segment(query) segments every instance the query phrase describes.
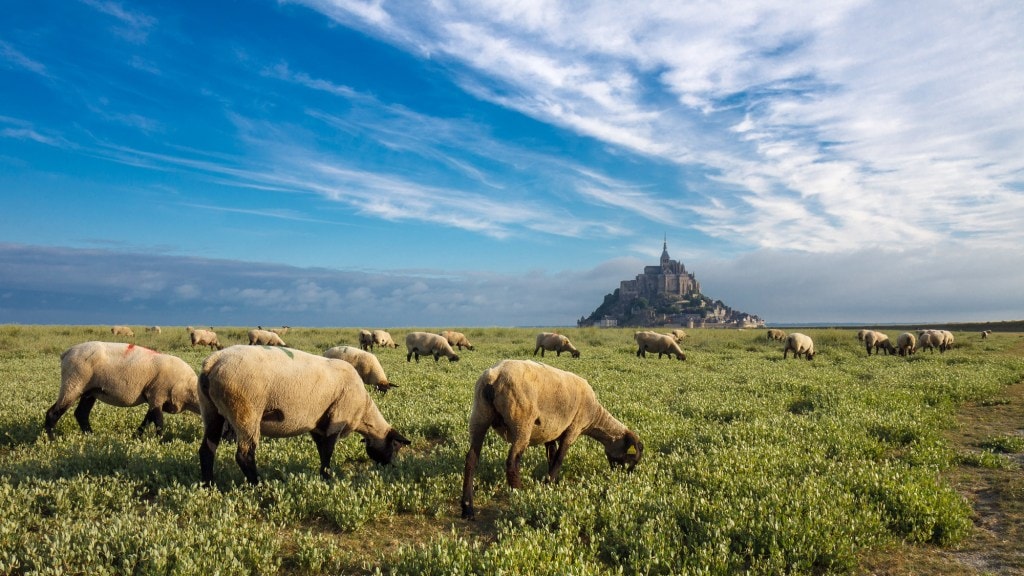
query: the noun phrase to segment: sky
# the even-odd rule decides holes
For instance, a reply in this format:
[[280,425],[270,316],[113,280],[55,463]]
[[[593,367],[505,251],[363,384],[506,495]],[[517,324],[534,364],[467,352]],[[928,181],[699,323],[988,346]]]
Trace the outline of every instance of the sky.
[[658,261],[663,245],[697,277],[704,294],[773,324],[951,322],[1024,319],[1024,8],[1020,0],[832,1],[808,9],[798,2],[348,0],[131,2],[127,0],[41,0],[5,3],[0,39],[0,323],[372,327],[568,326],[597,309],[605,295]]

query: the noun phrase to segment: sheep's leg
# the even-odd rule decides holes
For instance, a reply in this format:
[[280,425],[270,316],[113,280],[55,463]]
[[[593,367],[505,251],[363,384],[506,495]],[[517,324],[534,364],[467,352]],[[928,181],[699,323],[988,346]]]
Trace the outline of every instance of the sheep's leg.
[[310,433],[316,446],[320,459],[320,467],[319,471],[321,476],[324,480],[331,480],[333,476],[330,466],[332,457],[339,434],[334,434],[325,436],[314,431]]
[[558,481],[560,475],[560,471],[569,447],[575,439],[575,435],[571,436],[567,430],[558,441],[558,446],[553,458],[549,458],[549,467],[547,479],[548,483],[554,483]]
[[473,478],[475,473],[487,428],[488,427],[476,428],[471,428],[471,436],[470,447],[467,453],[464,471],[463,488],[463,492],[461,502],[462,518],[471,520],[475,518],[475,509],[473,504],[474,494]]
[[259,481],[259,475],[257,469],[255,453],[256,447],[256,442],[249,438],[243,439],[240,438],[236,450],[235,459],[241,470],[250,484],[257,484]]
[[509,451],[506,461],[506,478],[511,489],[518,489],[522,488],[521,474],[520,470],[522,457],[529,444],[529,435],[524,433],[516,427],[509,426],[509,436],[513,439]]
[[141,437],[144,433],[146,425],[152,422],[154,425],[157,436],[162,436],[164,423],[162,409],[158,406],[154,406],[148,410],[141,424],[137,430],[136,434]]
[[210,410],[203,414],[204,428],[204,433],[198,453],[200,461],[201,480],[204,486],[210,486],[213,481],[213,469],[216,453],[221,439],[225,430],[230,428],[226,423],[225,417],[214,410]]
[[54,440],[54,429],[57,423],[69,407],[69,404],[60,402],[62,400],[58,400],[46,411],[44,427],[50,440]]
[[554,441],[545,442],[545,446],[547,455],[548,470],[550,471],[554,464],[554,461],[558,447],[557,439]]
[[74,415],[83,433],[92,433],[89,416],[96,401],[96,397],[90,394],[85,394],[80,400],[74,412]]

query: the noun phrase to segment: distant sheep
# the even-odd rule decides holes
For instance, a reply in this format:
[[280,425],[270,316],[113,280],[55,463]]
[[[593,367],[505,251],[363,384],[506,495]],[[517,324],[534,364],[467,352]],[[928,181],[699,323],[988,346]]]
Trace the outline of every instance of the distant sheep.
[[678,360],[683,361],[686,357],[678,343],[671,335],[661,334],[651,331],[639,331],[634,333],[634,338],[637,343],[638,348],[636,353],[637,357],[646,357],[646,352],[657,353],[659,360],[664,354],[671,358],[674,354]]
[[928,330],[923,330],[919,332],[917,349],[926,349],[933,353],[935,348],[940,349],[940,353],[944,351],[943,347],[943,339],[942,335],[934,331]]
[[248,331],[248,339],[250,345],[257,345],[278,346],[285,347],[287,345],[277,333],[267,330],[257,328]]
[[771,341],[779,341],[781,342],[786,340],[787,334],[786,332],[780,329],[767,329],[767,339]]
[[270,329],[270,331],[282,336],[286,335],[289,330],[290,330],[290,326],[282,326],[281,328],[275,329]]
[[919,330],[919,335],[921,342],[920,347],[926,347],[923,336],[927,334],[931,335],[927,346],[930,351],[934,348],[938,348],[941,354],[950,349],[951,349],[954,343],[954,336],[951,331],[934,329]]
[[219,350],[223,348],[219,342],[217,335],[213,330],[212,327],[208,330],[204,329],[197,329],[189,327],[190,340],[192,348],[198,345],[208,346],[212,349],[216,349]]
[[365,351],[372,350],[374,343],[374,339],[373,334],[370,330],[360,329],[358,336],[359,348]]
[[372,331],[373,343],[378,346],[386,348],[397,348],[397,345],[388,331],[378,329]]
[[436,363],[443,354],[451,362],[459,361],[459,356],[451,347],[446,339],[438,334],[423,332],[411,332],[406,336],[407,358],[408,363],[414,355],[418,363],[421,355],[426,356],[432,355]]
[[541,332],[536,336],[536,345],[533,355],[536,356],[539,350],[543,358],[545,351],[555,351],[558,357],[563,352],[569,352],[573,358],[577,358],[581,355],[578,350],[566,336],[555,333]]
[[150,326],[145,329],[146,332],[156,333],[157,334],[161,334],[162,331],[160,326]]
[[677,342],[681,342],[685,338],[687,337],[687,333],[680,329],[672,329],[669,333]]
[[450,346],[455,347],[460,351],[464,348],[472,351],[476,349],[474,347],[469,341],[467,337],[463,333],[454,331],[444,331],[440,333],[448,342]]
[[470,445],[466,457],[461,505],[463,519],[475,518],[473,478],[486,434],[490,428],[511,444],[505,466],[507,482],[512,489],[521,489],[520,463],[527,446],[542,444],[546,446],[548,463],[547,482],[557,482],[566,452],[581,434],[589,436],[604,445],[606,456],[612,468],[624,466],[631,471],[642,458],[643,444],[637,435],[613,416],[601,405],[588,382],[577,375],[532,361],[516,360],[503,360],[483,372],[475,383],[473,404],[469,420]]
[[992,330],[985,330],[981,332],[981,338],[983,339],[987,339],[988,337],[992,332]]
[[862,329],[857,332],[857,337],[859,341],[863,342],[865,338],[866,334],[871,330],[864,329]]
[[887,335],[881,332],[875,331],[868,331],[864,337],[865,347],[868,355],[871,355],[873,349],[876,355],[878,354],[880,349],[884,350],[888,356],[897,354],[897,349],[892,343]]
[[365,384],[375,387],[379,392],[386,393],[391,387],[398,387],[398,385],[389,381],[377,357],[370,352],[349,346],[335,346],[323,352],[325,357],[338,359],[351,363]]
[[134,332],[130,327],[121,325],[111,326],[111,333],[115,336],[125,336],[131,338],[135,336]]
[[73,403],[78,402],[74,415],[82,431],[87,433],[92,431],[89,416],[97,399],[114,406],[129,407],[146,403],[150,407],[137,431],[140,436],[149,422],[153,424],[158,435],[163,434],[163,412],[177,413],[183,410],[199,413],[200,409],[197,393],[197,377],[195,371],[183,360],[175,356],[160,353],[134,344],[91,341],[71,346],[61,356],[61,385],[56,402],[45,413],[45,429],[50,439],[54,437],[54,426]]
[[914,334],[910,332],[904,332],[899,335],[897,339],[897,347],[900,356],[908,356],[915,353],[917,345],[917,340]]
[[201,478],[205,485],[212,485],[215,457],[225,420],[235,430],[237,437],[236,461],[249,483],[256,484],[259,480],[255,455],[261,437],[288,437],[309,433],[316,445],[320,460],[319,474],[327,480],[332,476],[330,465],[337,440],[354,431],[364,437],[368,457],[381,464],[390,464],[401,446],[410,444],[409,440],[392,428],[369,395],[356,369],[347,362],[286,348],[269,348],[238,345],[213,353],[204,361],[199,380],[199,396],[204,424],[204,434],[199,451]]
[[784,348],[784,360],[790,350],[794,353],[794,359],[802,355],[808,360],[812,360],[815,354],[813,342],[811,338],[804,334],[795,332],[788,335],[786,340],[786,344]]

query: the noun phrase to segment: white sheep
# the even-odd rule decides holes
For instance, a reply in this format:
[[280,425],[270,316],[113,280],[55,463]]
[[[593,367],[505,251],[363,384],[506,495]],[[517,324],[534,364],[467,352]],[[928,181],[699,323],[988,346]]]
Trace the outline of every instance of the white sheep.
[[786,332],[780,329],[767,329],[767,339],[773,341],[785,341],[787,336]]
[[459,361],[459,356],[451,347],[446,339],[438,334],[423,332],[410,332],[405,339],[407,350],[407,363],[414,355],[417,363],[420,357],[432,355],[436,363],[443,354],[451,362]]
[[946,330],[942,330],[941,333],[943,337],[943,349],[940,349],[941,352],[952,349],[954,342],[954,336],[952,332]]
[[677,341],[670,335],[657,333],[652,331],[639,331],[634,333],[634,340],[637,342],[638,348],[636,353],[637,357],[646,357],[646,352],[654,353],[658,353],[659,360],[663,354],[671,358],[674,354],[679,361],[687,359],[685,355],[681,349]]
[[887,335],[881,332],[875,331],[866,331],[864,338],[864,342],[868,356],[872,354],[872,348],[877,356],[879,349],[884,350],[888,356],[897,354],[897,349],[892,343]]
[[398,387],[398,385],[389,381],[377,357],[370,352],[349,346],[335,346],[323,352],[325,357],[343,360],[353,365],[365,384],[375,387],[379,392],[386,393],[391,387]]
[[157,334],[161,334],[162,331],[160,326],[150,326],[145,329],[146,332],[151,332]]
[[673,329],[669,334],[678,342],[680,342],[687,337],[687,333],[680,329]]
[[578,358],[581,354],[566,336],[555,333],[542,332],[537,335],[535,349],[533,355],[536,356],[539,350],[543,358],[545,351],[555,351],[558,357],[564,351],[570,353],[572,357]]
[[290,326],[282,326],[281,328],[275,329],[270,329],[270,331],[282,336],[286,335],[289,330],[290,330]]
[[188,327],[190,338],[191,346],[201,345],[210,346],[211,349],[222,349],[223,347],[219,342],[217,335],[213,330],[212,327],[208,330],[204,329],[197,329],[190,327]]
[[214,353],[206,358],[199,379],[199,397],[204,425],[204,434],[199,451],[201,478],[205,485],[212,485],[215,457],[225,420],[235,430],[237,437],[236,461],[248,481],[254,484],[260,480],[254,456],[261,437],[288,437],[309,433],[316,445],[320,459],[320,475],[327,480],[331,477],[330,463],[337,440],[354,431],[363,436],[368,456],[380,464],[389,464],[401,446],[411,443],[387,422],[365,388],[355,368],[345,361],[318,356],[294,349],[236,345]]
[[372,332],[374,344],[381,347],[392,348],[397,348],[397,345],[388,331],[377,329]]
[[943,345],[943,336],[936,331],[930,330],[919,331],[918,343],[917,347],[920,349],[926,349],[933,353],[935,348],[939,348],[940,352],[944,351],[942,347]]
[[135,336],[134,332],[130,327],[121,325],[111,326],[110,332],[115,336],[125,336],[131,338]]
[[804,355],[807,360],[812,360],[815,354],[813,342],[811,338],[804,334],[795,332],[789,334],[786,340],[786,344],[784,348],[784,360],[790,350],[794,353],[794,358]]
[[904,332],[899,335],[897,339],[897,347],[900,356],[908,356],[913,354],[916,352],[917,344],[917,340],[914,334],[910,332]]
[[175,356],[160,353],[134,344],[92,341],[74,345],[61,354],[61,385],[56,402],[45,413],[45,430],[52,440],[55,425],[73,403],[78,402],[74,414],[82,432],[92,432],[89,415],[97,399],[114,406],[129,407],[146,403],[150,407],[137,431],[141,436],[147,424],[153,423],[158,435],[163,434],[163,412],[176,413],[186,410],[199,414],[200,408],[197,393],[197,373],[183,360]]
[[983,339],[987,339],[990,334],[992,333],[992,330],[988,329],[981,332],[981,338]]
[[359,348],[365,351],[372,349],[374,344],[374,339],[373,334],[370,330],[360,329],[358,335]]
[[637,435],[609,413],[599,402],[588,382],[577,375],[538,362],[522,360],[503,360],[483,372],[475,383],[473,404],[469,420],[470,445],[466,457],[461,505],[463,518],[475,518],[473,478],[486,433],[492,428],[510,444],[505,466],[507,482],[512,489],[521,488],[520,463],[527,446],[542,444],[546,446],[548,466],[547,481],[557,482],[564,458],[569,448],[581,434],[591,437],[604,445],[606,455],[612,468],[624,466],[631,471],[642,458],[643,444]]
[[859,341],[863,342],[865,338],[866,334],[871,330],[866,329],[862,329],[857,332],[857,337]]
[[464,348],[472,351],[476,348],[470,343],[468,339],[463,333],[449,330],[441,332],[441,336],[447,340],[450,346],[455,347],[460,351]]
[[257,328],[248,331],[249,345],[279,346],[283,347],[287,345],[277,333],[267,330]]

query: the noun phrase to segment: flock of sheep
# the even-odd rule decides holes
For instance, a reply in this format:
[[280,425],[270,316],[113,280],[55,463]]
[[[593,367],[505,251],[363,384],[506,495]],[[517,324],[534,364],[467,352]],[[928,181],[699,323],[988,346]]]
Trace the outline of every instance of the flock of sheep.
[[[221,346],[215,330],[187,327],[191,346],[209,346],[213,351],[203,362],[199,375],[184,360],[131,343],[92,341],[74,345],[61,355],[61,385],[56,402],[46,411],[44,429],[52,440],[58,419],[77,402],[74,414],[82,432],[91,432],[89,417],[96,400],[123,408],[147,403],[149,408],[136,433],[141,435],[150,424],[163,433],[163,414],[190,411],[201,415],[204,431],[198,452],[202,484],[211,485],[216,451],[222,439],[232,434],[237,441],[235,460],[249,483],[259,482],[255,453],[261,437],[287,437],[309,433],[317,447],[322,477],[331,477],[330,463],[337,440],[354,432],[362,436],[370,459],[388,465],[401,448],[412,442],[389,424],[364,386],[383,393],[399,385],[389,380],[373,351],[374,347],[398,348],[390,334],[383,330],[359,330],[357,346],[334,346],[320,356],[287,347],[283,339],[289,327],[269,331],[259,327],[248,331],[248,345]],[[642,456],[643,444],[636,434],[602,407],[587,381],[575,374],[530,360],[503,360],[484,371],[476,382],[469,421],[470,443],[466,457],[461,505],[463,518],[474,518],[473,479],[485,433],[492,429],[510,444],[505,473],[510,488],[521,488],[520,461],[527,446],[544,444],[547,452],[549,482],[557,481],[567,449],[583,434],[603,444],[610,466],[632,470]],[[953,334],[942,329],[900,333],[894,346],[885,333],[865,329],[856,334],[868,353],[910,355],[922,348],[944,352],[953,346]],[[425,355],[459,361],[457,350],[475,349],[463,333],[448,330],[438,334],[417,331],[406,334],[407,362]],[[679,343],[687,336],[681,329],[665,334],[649,331],[634,332],[638,358],[650,353],[686,360]],[[768,329],[767,339],[785,342],[783,356],[815,358],[814,342],[808,335]],[[581,353],[565,335],[543,331],[537,335],[533,356],[549,351],[578,358]],[[130,327],[111,327],[114,336],[135,336]],[[156,325],[145,330],[160,333]]]

